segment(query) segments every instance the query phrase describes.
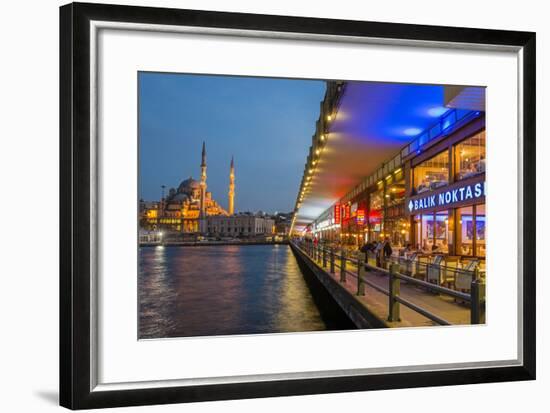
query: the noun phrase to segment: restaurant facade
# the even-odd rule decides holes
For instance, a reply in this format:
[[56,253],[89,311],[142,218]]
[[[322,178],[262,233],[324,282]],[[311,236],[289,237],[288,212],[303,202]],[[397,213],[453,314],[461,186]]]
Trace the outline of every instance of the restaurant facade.
[[407,187],[407,196],[405,200],[405,214],[409,215],[410,227],[410,240],[416,249],[460,256],[486,257],[486,230],[485,197],[486,193],[485,174],[486,144],[485,117],[480,114],[471,121],[448,136],[430,146],[420,153],[405,159],[405,169],[408,180]]

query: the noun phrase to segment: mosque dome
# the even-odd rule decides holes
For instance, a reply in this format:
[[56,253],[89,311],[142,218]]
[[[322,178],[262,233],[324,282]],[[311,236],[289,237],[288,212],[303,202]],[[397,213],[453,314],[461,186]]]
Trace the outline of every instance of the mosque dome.
[[178,188],[178,193],[190,193],[194,191],[195,190],[200,189],[200,183],[192,178],[193,177],[189,177],[189,178],[181,182]]
[[189,197],[187,194],[183,193],[177,193],[168,201],[173,202],[181,202],[185,201],[189,199]]

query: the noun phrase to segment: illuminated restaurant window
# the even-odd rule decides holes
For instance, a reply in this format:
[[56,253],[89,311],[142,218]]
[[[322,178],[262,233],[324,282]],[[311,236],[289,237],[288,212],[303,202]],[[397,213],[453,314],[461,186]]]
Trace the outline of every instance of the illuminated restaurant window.
[[457,144],[455,152],[456,156],[456,179],[458,180],[466,178],[485,172],[485,159],[486,153],[485,146],[486,142],[485,135],[485,130]]
[[469,207],[459,208],[457,211],[457,241],[458,249],[457,253],[460,255],[471,256],[473,255],[474,229],[474,224],[473,207]]
[[431,251],[433,244],[433,214],[425,214],[420,216],[421,229],[419,242],[419,246],[421,250],[427,251]]
[[403,247],[409,242],[408,233],[408,220],[403,217],[402,205],[403,205],[405,198],[405,180],[402,172],[394,175],[391,181],[386,180],[387,183],[385,195],[388,209],[385,211],[384,228],[385,237],[389,237],[392,245],[399,247]]
[[403,179],[388,186],[386,195],[388,200],[388,206],[391,206],[400,204],[404,201],[405,195],[405,180]]
[[384,226],[388,227],[385,229],[387,236],[390,238],[391,246],[402,247],[406,246],[409,242],[409,226],[408,219],[404,218],[397,218],[399,219],[387,220]]
[[383,202],[384,194],[383,187],[370,194],[370,207],[368,219],[369,221],[372,236],[370,241],[379,240],[382,236],[382,232],[383,230],[382,225],[384,218]]
[[449,165],[449,158],[448,151],[444,151],[414,167],[414,185],[417,193],[420,193],[436,189],[447,184],[448,183]]
[[383,208],[383,189],[380,189],[375,192],[371,193],[370,198],[370,209],[373,210],[379,210]]
[[449,230],[449,216],[448,211],[437,211],[439,212],[420,215],[415,215],[416,235],[415,243],[417,248],[427,253],[449,253],[449,240],[453,237]]
[[485,244],[486,233],[485,205],[476,205],[476,212],[475,216],[476,220],[476,256],[481,257],[485,257],[486,253],[486,242]]
[[435,238],[434,242],[436,247],[434,250],[434,252],[448,253],[449,251],[448,239],[449,229],[449,218],[448,211],[438,211],[435,215]]
[[457,243],[458,247],[457,252],[458,255],[485,257],[486,253],[485,241],[486,237],[485,205],[476,205],[457,209]]

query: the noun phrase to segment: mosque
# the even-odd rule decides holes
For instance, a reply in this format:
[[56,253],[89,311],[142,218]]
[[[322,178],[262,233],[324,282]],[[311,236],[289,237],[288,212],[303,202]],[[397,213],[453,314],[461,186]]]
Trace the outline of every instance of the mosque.
[[231,159],[229,175],[228,211],[212,198],[212,193],[207,190],[207,182],[206,147],[203,141],[202,152],[201,173],[200,182],[190,177],[182,181],[177,188],[170,188],[166,197],[163,195],[160,202],[140,202],[140,224],[143,229],[152,231],[161,230],[188,233],[205,233],[206,218],[212,216],[228,217],[234,214],[235,180],[234,159]]

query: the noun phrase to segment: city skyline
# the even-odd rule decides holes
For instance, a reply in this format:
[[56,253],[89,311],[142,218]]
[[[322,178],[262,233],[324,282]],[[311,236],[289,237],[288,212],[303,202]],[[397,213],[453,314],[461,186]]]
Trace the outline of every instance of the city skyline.
[[228,199],[230,164],[233,157],[235,166],[235,212],[253,211],[286,212],[293,209],[296,194],[294,189],[299,185],[303,168],[303,158],[310,144],[315,122],[319,115],[319,104],[325,92],[324,81],[157,73],[139,72],[139,85],[140,198],[150,202],[160,199],[163,184],[167,190],[177,187],[181,181],[190,177],[200,181],[200,159],[202,143],[206,142],[208,191],[224,208],[228,208]]

